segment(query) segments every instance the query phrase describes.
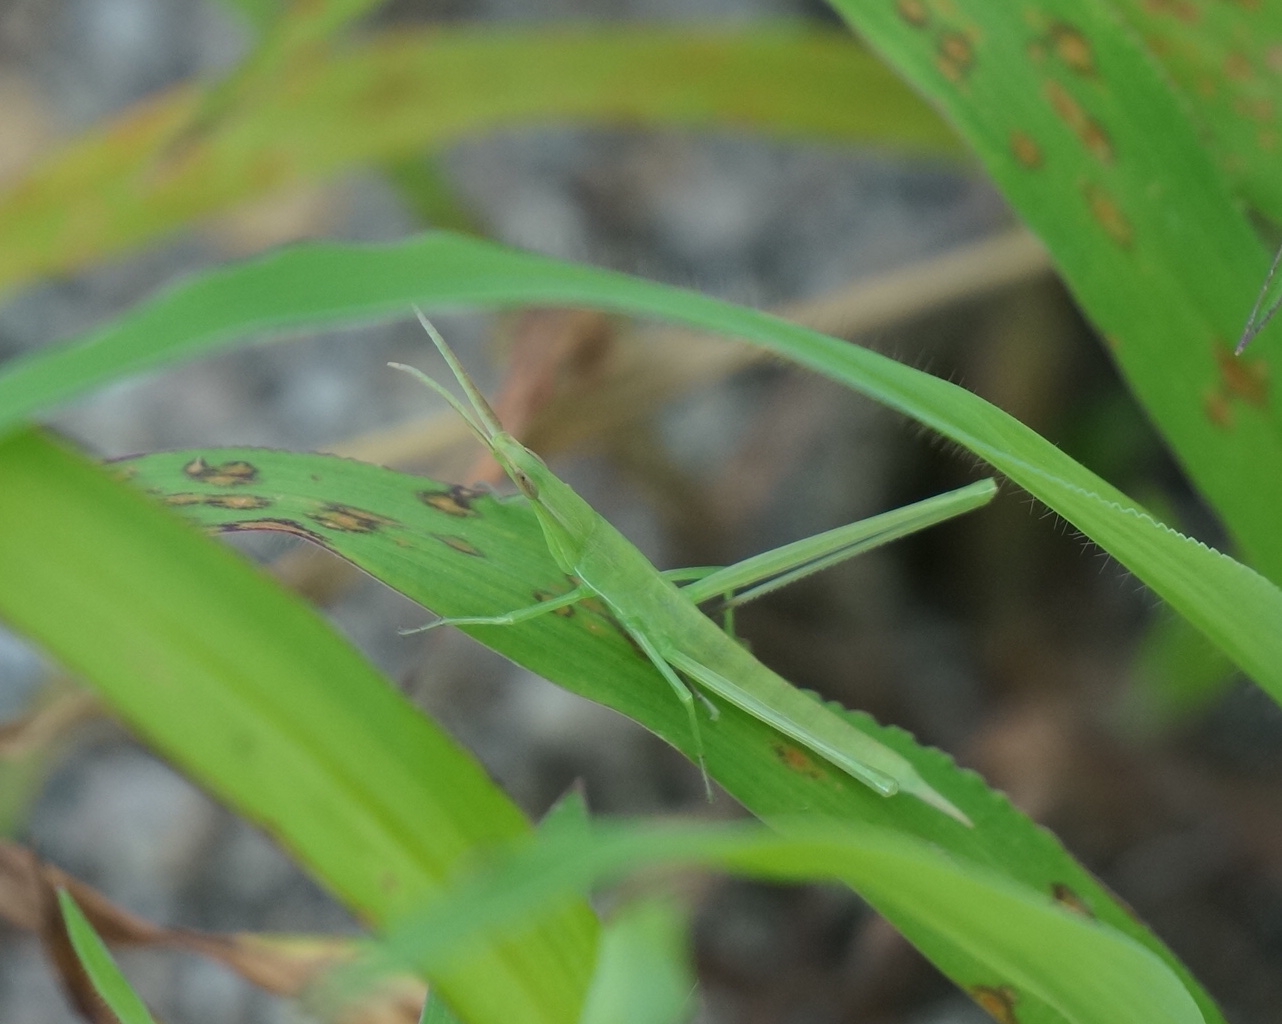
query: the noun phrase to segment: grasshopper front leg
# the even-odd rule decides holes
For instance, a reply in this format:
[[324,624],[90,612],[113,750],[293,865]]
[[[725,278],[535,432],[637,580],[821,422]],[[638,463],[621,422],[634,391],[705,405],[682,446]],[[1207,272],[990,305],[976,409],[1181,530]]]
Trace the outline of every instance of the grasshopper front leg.
[[595,591],[585,586],[580,585],[567,593],[509,613],[493,616],[442,617],[423,626],[401,631],[401,635],[411,635],[431,630],[442,626],[481,625],[513,625],[574,604],[594,595]]

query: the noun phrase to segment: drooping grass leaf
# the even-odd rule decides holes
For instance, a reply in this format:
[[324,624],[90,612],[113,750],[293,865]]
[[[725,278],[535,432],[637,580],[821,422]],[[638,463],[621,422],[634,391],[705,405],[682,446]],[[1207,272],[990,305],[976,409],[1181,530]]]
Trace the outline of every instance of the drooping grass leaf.
[[777,880],[841,879],[855,886],[878,910],[908,906],[920,925],[950,937],[982,966],[987,983],[971,987],[968,993],[998,1020],[1029,1020],[1029,1000],[1036,999],[1059,1020],[1079,1024],[1203,1024],[1202,1012],[1170,968],[1133,940],[1040,892],[1010,883],[965,860],[949,856],[929,844],[873,828],[847,829],[810,823],[793,828],[785,839],[757,828],[624,826],[599,827],[587,835],[541,837],[537,843],[463,887],[391,936],[386,947],[390,962],[416,966],[445,964],[476,935],[501,934],[546,900],[652,864],[699,864]]
[[[114,710],[154,748],[283,844],[355,912],[377,927],[385,927],[440,886],[481,848],[521,836],[530,826],[472,758],[422,715],[311,610],[235,556],[74,453],[33,432],[17,432],[0,441],[0,617],[95,687]],[[558,1023],[576,1017],[586,992],[594,954],[595,918],[580,901],[533,922],[522,940],[478,951],[459,971],[432,979],[469,1018]]]

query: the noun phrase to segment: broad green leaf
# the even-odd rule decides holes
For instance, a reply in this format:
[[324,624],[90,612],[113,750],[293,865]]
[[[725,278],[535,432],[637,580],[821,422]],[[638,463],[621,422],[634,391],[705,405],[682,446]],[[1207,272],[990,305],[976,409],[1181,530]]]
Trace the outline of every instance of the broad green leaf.
[[[228,530],[280,530],[316,541],[420,603],[444,614],[494,614],[569,586],[550,556],[536,519],[526,504],[330,456],[243,449],[211,449],[198,452],[153,454],[116,464],[121,472],[206,527]],[[1045,832],[938,752],[917,746],[902,731],[880,727],[865,716],[846,713],[854,725],[908,758],[927,781],[976,823],[970,830],[913,799],[884,799],[785,742],[771,729],[727,704],[716,722],[702,728],[708,771],[752,812],[785,830],[799,808],[843,822],[861,821],[913,834],[1106,921],[1184,971],[1167,951]],[[502,654],[569,689],[621,711],[694,756],[687,718],[665,683],[608,620],[588,603],[567,616],[547,615],[515,627],[469,628],[470,633]],[[985,986],[990,976],[966,952],[904,910],[890,912],[890,920],[964,988]],[[571,798],[558,807],[540,826],[540,835],[587,833],[581,806]],[[1022,1024],[1060,1019],[1026,993],[1020,996]],[[1211,1003],[1198,993],[1210,1019],[1216,1019]]]
[[223,84],[214,98],[186,88],[154,99],[37,164],[0,197],[0,291],[39,276],[64,272],[149,241],[205,216],[370,163],[410,157],[485,133],[547,124],[661,126],[760,132],[783,138],[870,143],[913,152],[957,154],[958,143],[934,113],[848,37],[786,28],[746,32],[628,28],[499,29],[487,26],[389,34],[320,59],[292,62],[277,80],[258,72],[243,83]]
[[[31,431],[0,440],[0,618],[96,687],[116,712],[153,747],[278,840],[363,919],[384,928],[441,886],[477,849],[526,834],[530,827],[470,756],[423,716],[312,611],[244,562],[77,455]],[[521,941],[482,950],[456,973],[433,979],[467,1018],[559,1023],[578,1015],[593,962],[596,922],[585,904],[573,903],[534,923]]]
[[[1282,369],[1282,346],[1259,346],[1238,359],[1232,352],[1268,266],[1267,256],[1182,96],[1107,0],[899,0],[895,3],[831,0],[836,11],[946,115],[966,138],[1020,216],[1043,239],[1075,296],[1103,336],[1133,391],[1167,439],[1197,486],[1216,508],[1249,562],[1274,581],[1282,581],[1282,539],[1275,511],[1282,506],[1282,418],[1271,384]],[[1196,12],[1221,4],[1189,3],[1166,5]]]
[[67,891],[59,890],[57,895],[60,909],[72,945],[95,990],[122,1024],[156,1024],[140,997],[134,991],[111,957],[105,945]]
[[1201,1024],[1204,1016],[1170,968],[1130,938],[1053,900],[1049,895],[1013,884],[961,858],[952,857],[929,844],[875,828],[848,829],[799,823],[785,839],[752,827],[671,827],[612,825],[566,841],[549,836],[466,885],[390,936],[385,953],[391,962],[417,966],[446,964],[480,934],[502,934],[547,900],[653,864],[704,865],[776,880],[840,879],[854,886],[879,910],[910,908],[922,925],[949,936],[985,967],[987,984],[972,987],[969,994],[1000,1020],[1025,1020],[1025,998],[1034,997],[1072,1024]]

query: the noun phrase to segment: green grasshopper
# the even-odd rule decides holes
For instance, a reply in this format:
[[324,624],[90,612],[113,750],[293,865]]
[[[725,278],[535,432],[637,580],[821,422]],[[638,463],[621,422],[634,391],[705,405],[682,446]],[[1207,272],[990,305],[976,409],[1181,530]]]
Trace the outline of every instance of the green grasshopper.
[[[986,503],[997,491],[990,479],[903,510],[803,540],[722,570],[690,570],[661,574],[641,552],[546,466],[542,459],[501,428],[496,416],[434,326],[416,309],[420,322],[447,362],[471,405],[470,411],[441,384],[411,366],[389,364],[416,377],[453,407],[527,500],[538,518],[549,550],[560,569],[578,582],[569,593],[504,615],[440,619],[428,625],[511,625],[594,596],[599,599],[668,683],[687,713],[700,768],[705,765],[696,696],[706,707],[713,722],[720,714],[709,698],[682,678],[746,712],[885,797],[907,792],[969,826],[966,815],[923,780],[909,760],[864,733],[757,661],[744,647],[699,610],[697,603],[768,580],[737,596],[736,604],[847,558],[858,551]],[[673,580],[693,577],[696,581],[680,590]]]

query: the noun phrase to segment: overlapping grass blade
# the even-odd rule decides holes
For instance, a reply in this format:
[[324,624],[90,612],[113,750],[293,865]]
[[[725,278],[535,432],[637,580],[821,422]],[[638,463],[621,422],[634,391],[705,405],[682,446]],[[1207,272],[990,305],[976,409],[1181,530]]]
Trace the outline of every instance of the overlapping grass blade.
[[[0,618],[95,686],[116,713],[158,751],[279,841],[356,913],[378,928],[387,926],[440,886],[481,849],[528,832],[527,821],[468,754],[425,718],[316,614],[238,558],[74,453],[34,432],[17,432],[0,441]],[[577,1015],[586,992],[595,948],[595,919],[583,902],[573,902],[531,926],[519,942],[477,950],[467,964],[436,979],[452,1004],[471,1019],[556,1024]]]
[[104,329],[63,347],[16,362],[0,379],[0,429],[108,380],[267,335],[275,337],[310,326],[399,315],[411,305],[467,304],[494,307],[527,304],[586,305],[665,318],[744,338],[810,367],[912,417],[970,450],[1047,504],[1121,562],[1227,653],[1242,670],[1282,701],[1282,591],[1254,571],[1158,523],[1125,496],[1006,413],[957,386],[879,355],[754,311],[678,289],[591,268],[570,265],[469,238],[437,233],[400,243],[378,246],[311,245],[293,248],[256,261],[211,272],[163,294]]
[[1060,1020],[1077,1024],[1203,1024],[1203,1014],[1168,966],[1125,935],[1059,905],[1046,894],[1010,883],[965,860],[950,857],[929,844],[872,828],[848,829],[810,824],[795,826],[784,838],[757,828],[610,826],[568,836],[542,835],[536,844],[459,890],[390,937],[386,949],[391,962],[415,966],[448,964],[454,951],[479,934],[501,934],[548,899],[653,864],[699,864],[776,880],[842,879],[855,887],[878,909],[909,907],[922,924],[952,938],[984,967],[987,984],[973,986],[969,993],[991,1012],[1006,1008],[1006,1019],[1030,1020],[1028,1000],[1036,999]]

